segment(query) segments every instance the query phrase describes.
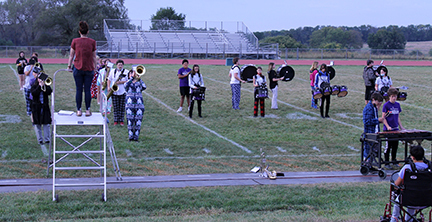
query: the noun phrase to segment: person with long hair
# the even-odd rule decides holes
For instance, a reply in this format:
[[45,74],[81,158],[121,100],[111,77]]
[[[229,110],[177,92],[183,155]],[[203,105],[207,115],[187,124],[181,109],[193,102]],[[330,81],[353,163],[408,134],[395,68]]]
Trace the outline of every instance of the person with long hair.
[[25,55],[24,51],[20,51],[19,53],[19,57],[16,61],[17,70],[19,77],[20,83],[19,81],[20,89],[21,90],[23,90],[23,87],[25,83],[24,67],[26,66],[28,61],[27,60],[25,57]]
[[272,92],[271,109],[278,109],[277,101],[278,93],[278,81],[283,80],[284,77],[279,78],[275,78],[277,77],[276,71],[274,70],[275,66],[275,63],[271,62],[270,62],[268,66],[268,71],[269,85]]
[[[76,90],[76,105],[77,111],[76,115],[81,117],[82,113],[81,107],[82,105],[82,94],[84,89],[85,97],[85,105],[86,107],[85,116],[91,116],[91,112],[90,108],[91,104],[91,90],[90,92],[93,77],[97,62],[96,59],[96,41],[88,37],[89,25],[84,21],[79,21],[79,31],[80,37],[72,40],[69,58],[68,63],[68,70],[72,72],[75,80]],[[73,61],[73,67],[71,66]]]
[[[323,88],[322,85],[326,85],[330,86],[330,77],[328,73],[327,65],[326,64],[322,64],[320,67],[320,68],[315,77],[315,85],[314,83],[315,88]],[[322,118],[330,118],[328,114],[329,113],[330,103],[330,95],[324,95],[324,93],[321,99],[320,112]],[[325,104],[325,113],[324,110],[324,102]]]
[[195,100],[197,101],[198,115],[201,119],[202,117],[202,111],[201,106],[203,98],[198,95],[195,95],[193,92],[194,88],[196,90],[200,88],[200,87],[204,87],[204,83],[202,73],[201,75],[199,65],[195,64],[189,74],[188,79],[190,89],[190,93],[192,97],[189,112],[189,117],[192,118],[193,109]]
[[[310,74],[310,84],[312,91],[315,87],[314,83],[315,81],[315,77],[318,72],[318,62],[316,61],[314,61],[311,67],[309,72]],[[312,93],[311,102],[311,107],[317,109],[318,109],[317,104],[317,99],[314,99]]]
[[260,106],[260,113],[261,117],[264,117],[265,115],[265,98],[258,98],[257,96],[258,92],[258,87],[266,87],[266,81],[265,76],[262,75],[262,69],[261,67],[257,67],[257,74],[253,76],[253,84],[255,88],[254,93],[254,117],[257,117],[258,113],[258,102]]

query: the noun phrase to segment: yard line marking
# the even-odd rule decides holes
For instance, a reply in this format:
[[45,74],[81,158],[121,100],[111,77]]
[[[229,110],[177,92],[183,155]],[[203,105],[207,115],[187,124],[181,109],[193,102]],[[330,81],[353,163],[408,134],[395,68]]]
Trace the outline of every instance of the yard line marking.
[[207,153],[211,153],[211,150],[207,149],[208,148],[204,148],[203,151]]
[[348,146],[348,148],[354,151],[358,152],[359,150],[351,146]]
[[167,153],[173,155],[171,154],[175,154],[173,152],[168,149],[170,148],[166,148],[163,150]]
[[132,156],[133,154],[132,153],[129,149],[125,149],[125,152],[128,157]]
[[276,148],[281,152],[288,152],[286,150],[282,148],[277,146]]
[[321,152],[318,148],[314,146],[313,148],[312,146],[312,149],[317,151],[320,152]]
[[2,153],[1,157],[4,158],[7,156],[7,150],[6,150]]
[[[16,71],[15,72],[15,68],[14,70],[10,64],[9,66],[10,68],[13,72],[17,79],[18,83],[18,86],[20,84],[20,80],[18,75]],[[24,100],[25,101],[26,100],[24,90],[22,91],[23,93],[22,92]]]
[[[293,108],[296,109],[300,110],[307,113],[312,114],[310,115],[320,116],[320,114],[318,114],[300,107],[284,102],[278,99],[277,101],[288,106]],[[363,128],[347,123],[337,120],[336,120],[332,118],[327,118],[330,120],[337,123],[355,128],[363,131]],[[228,83],[217,80],[207,77],[205,78],[207,79],[227,85]],[[252,90],[248,90],[248,89],[241,88],[241,90],[249,92],[253,93],[252,92]]]
[[45,145],[42,144],[41,147],[42,153],[43,151],[44,156],[48,156],[48,154],[49,156],[48,151]]
[[169,110],[180,116],[181,116],[196,125],[217,136],[218,137],[227,141],[243,150],[248,153],[253,153],[249,149],[229,139],[210,129],[205,126],[200,124],[180,113],[177,113],[174,109],[170,107],[166,104],[160,100],[155,97],[144,91],[142,92],[157,102],[165,107]]

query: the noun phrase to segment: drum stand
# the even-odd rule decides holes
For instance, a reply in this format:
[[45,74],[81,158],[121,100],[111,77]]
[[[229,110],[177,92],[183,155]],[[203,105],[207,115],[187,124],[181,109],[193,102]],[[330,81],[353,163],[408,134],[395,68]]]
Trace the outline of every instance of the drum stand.
[[[106,153],[107,143],[117,180],[122,180],[122,179],[111,136],[107,124],[107,117],[95,112],[90,117],[79,117],[74,113],[70,113],[63,115],[59,111],[58,113],[54,112],[55,102],[55,76],[60,71],[69,71],[65,69],[61,69],[55,72],[52,85],[53,89],[52,93],[51,112],[53,116],[52,129],[53,138],[50,146],[47,167],[47,177],[49,174],[49,168],[53,167],[53,201],[59,201],[58,195],[56,195],[56,187],[89,186],[103,186],[102,200],[107,201],[106,192]],[[102,181],[94,182],[94,179],[87,178],[81,179],[84,182],[74,183],[61,183],[56,180],[56,170],[100,170]],[[99,126],[99,132],[88,135],[61,135],[57,134],[57,128],[60,126]],[[71,154],[80,154],[94,164],[93,166],[56,167],[56,165]],[[82,147],[95,138],[99,138],[99,150],[82,150]],[[74,149],[71,150],[57,150],[56,143],[58,138]],[[64,138],[88,138],[78,146],[75,146]],[[101,104],[105,105],[104,109],[106,114],[106,109],[107,99],[105,94],[102,94],[103,100]],[[100,158],[99,162],[95,160],[90,156],[93,154],[99,154]],[[60,158],[56,160],[57,154],[65,154]],[[51,145],[52,143],[52,160],[50,159],[51,153]]]

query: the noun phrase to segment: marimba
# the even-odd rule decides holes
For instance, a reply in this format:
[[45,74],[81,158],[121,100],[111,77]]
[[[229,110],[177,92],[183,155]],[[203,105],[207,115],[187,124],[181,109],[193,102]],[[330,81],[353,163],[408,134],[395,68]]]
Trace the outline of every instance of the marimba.
[[[403,141],[405,145],[405,158],[401,161],[396,161],[399,163],[404,163],[408,156],[408,145],[417,142],[420,146],[423,140],[427,140],[432,141],[432,132],[423,130],[409,129],[411,130],[405,130],[389,131],[374,133],[369,133],[363,134],[361,140],[362,144],[361,155],[361,166],[360,171],[363,175],[367,175],[371,167],[374,166],[378,167],[378,176],[384,179],[386,176],[386,174],[382,168],[382,165],[389,164],[381,158],[382,153],[381,149],[383,141]],[[369,155],[368,158],[375,158],[372,160],[364,161],[363,148],[364,150],[364,143],[369,143],[370,147],[371,153],[374,152],[373,146],[379,146],[376,150],[377,154],[375,155]],[[431,154],[431,160],[432,158],[432,152]],[[432,144],[431,149],[432,151]]]

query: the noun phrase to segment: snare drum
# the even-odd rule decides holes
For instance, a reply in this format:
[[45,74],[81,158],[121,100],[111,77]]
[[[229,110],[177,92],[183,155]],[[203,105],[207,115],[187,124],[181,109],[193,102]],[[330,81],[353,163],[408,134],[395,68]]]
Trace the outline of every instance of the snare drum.
[[206,87],[200,87],[196,89],[192,89],[192,100],[205,100],[205,93]]
[[261,99],[266,98],[268,98],[268,89],[265,87],[256,87],[255,90],[256,94],[255,92],[255,98]]
[[316,88],[312,90],[313,99],[318,99],[322,98],[322,93],[320,89]]
[[348,94],[348,90],[347,86],[343,85],[341,86],[340,86],[338,95],[336,96],[340,97],[344,97]]

